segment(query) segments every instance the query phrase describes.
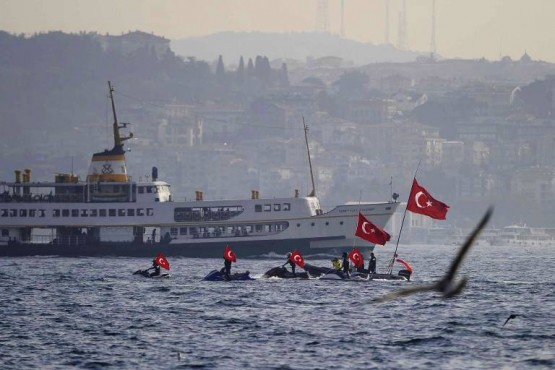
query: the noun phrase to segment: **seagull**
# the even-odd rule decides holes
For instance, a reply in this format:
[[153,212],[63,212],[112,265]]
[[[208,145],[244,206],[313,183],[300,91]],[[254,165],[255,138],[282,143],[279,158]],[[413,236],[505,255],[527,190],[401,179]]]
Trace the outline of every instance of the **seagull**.
[[520,315],[512,314],[511,314],[506,320],[502,326],[503,327],[512,319],[516,318],[516,317]]
[[458,269],[469,249],[489,220],[493,212],[493,207],[490,206],[478,225],[476,227],[467,239],[461,248],[458,254],[452,263],[446,275],[440,280],[434,283],[421,285],[398,291],[387,294],[374,300],[374,302],[383,302],[413,294],[414,293],[428,291],[437,291],[441,293],[444,298],[450,298],[460,293],[465,287],[467,282],[467,278],[462,278],[459,282],[455,281],[455,276]]

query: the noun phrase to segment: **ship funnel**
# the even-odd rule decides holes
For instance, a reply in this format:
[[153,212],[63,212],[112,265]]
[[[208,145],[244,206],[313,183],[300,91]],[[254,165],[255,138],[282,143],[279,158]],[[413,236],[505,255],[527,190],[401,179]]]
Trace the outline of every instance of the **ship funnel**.
[[152,176],[152,181],[156,181],[158,178],[158,171],[157,167],[153,166],[155,167],[152,167],[151,176],[152,174],[151,178]]
[[21,183],[21,172],[22,171],[18,170],[13,171],[15,172],[15,182],[17,183]]
[[114,120],[113,128],[114,140],[114,147],[110,150],[93,154],[87,177],[87,182],[128,182],[129,180],[127,173],[125,158],[125,152],[123,148],[123,141],[132,137],[132,134],[128,137],[121,137],[119,129],[124,127],[118,123],[117,119],[113,94],[113,89],[109,81],[108,83],[111,103],[112,103],[113,116]]

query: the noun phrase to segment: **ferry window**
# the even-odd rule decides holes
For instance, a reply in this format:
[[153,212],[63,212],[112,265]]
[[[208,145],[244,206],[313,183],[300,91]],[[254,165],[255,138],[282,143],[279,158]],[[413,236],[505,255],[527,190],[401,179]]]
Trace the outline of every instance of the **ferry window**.
[[98,214],[97,209],[90,209],[90,217],[97,217]]
[[34,209],[30,209],[29,212],[29,217],[36,217],[36,210]]
[[343,225],[343,221],[340,221],[340,225]]
[[1,209],[0,212],[0,217],[7,217],[8,215],[8,210],[6,209]]
[[38,210],[39,216],[40,217],[45,217],[46,215],[46,211],[44,209],[40,209]]
[[182,227],[179,229],[180,235],[187,235],[187,227]]
[[122,217],[126,216],[126,210],[124,209],[118,209],[118,216]]
[[264,212],[270,212],[271,210],[271,204],[264,204]]
[[170,229],[170,234],[174,236],[178,234],[178,229],[174,227],[173,227],[171,228]]
[[72,209],[71,212],[71,216],[74,217],[78,217],[79,215],[79,210],[77,209]]
[[60,210],[58,209],[54,209],[53,212],[53,217],[60,217]]
[[107,212],[106,209],[100,209],[99,212],[99,216],[101,217],[105,217],[107,216]]
[[135,209],[127,209],[127,215],[130,216],[134,216],[135,214]]
[[145,190],[145,187],[144,186],[140,186],[138,189],[138,193],[140,194],[144,194]]
[[290,211],[291,206],[290,203],[284,203],[283,206],[283,211]]
[[329,226],[329,222],[326,222],[325,225],[328,226]]
[[311,226],[315,226],[315,223],[311,223]]
[[297,227],[300,227],[301,226],[299,222],[297,225]]
[[391,207],[387,207],[384,209],[388,210],[391,210]]
[[116,209],[109,209],[108,212],[108,216],[111,217],[115,217],[116,215]]
[[255,206],[255,212],[262,212],[262,205],[258,204],[256,205]]
[[281,209],[281,204],[274,204],[274,211],[280,211]]
[[25,209],[20,209],[20,217],[27,217],[27,210]]
[[144,209],[142,208],[138,208],[137,211],[137,216],[144,216]]
[[146,186],[147,193],[151,193],[153,192],[153,188],[152,186],[148,186],[147,188]]
[[17,209],[10,209],[10,217],[17,217]]
[[153,216],[153,208],[148,208],[146,209],[147,213],[147,216]]
[[63,209],[62,212],[62,217],[69,217],[70,211],[69,213],[69,209]]
[[4,237],[9,237],[9,230],[7,229],[2,229],[1,236]]
[[80,216],[83,217],[88,217],[88,214],[87,209],[81,209],[81,213]]

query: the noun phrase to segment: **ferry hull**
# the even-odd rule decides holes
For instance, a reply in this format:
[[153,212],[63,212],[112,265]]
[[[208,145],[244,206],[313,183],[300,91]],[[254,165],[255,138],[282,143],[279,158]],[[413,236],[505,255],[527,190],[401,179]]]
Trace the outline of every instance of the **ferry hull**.
[[[77,246],[73,245],[29,244],[10,243],[9,245],[0,246],[0,256],[53,256],[76,257],[101,257],[118,256],[141,257],[151,257],[161,252],[168,256],[196,257],[201,258],[223,258],[223,252],[226,245],[230,244],[239,258],[259,258],[284,255],[293,250],[299,250],[304,256],[317,255],[336,256],[353,248],[346,238],[331,239],[327,238],[323,239],[312,238],[310,239],[292,239],[257,241],[244,241],[237,243],[228,243],[220,241],[210,243],[162,244],[129,243],[119,242],[86,244]],[[313,245],[323,242],[327,245],[334,244],[334,247],[318,248]]]

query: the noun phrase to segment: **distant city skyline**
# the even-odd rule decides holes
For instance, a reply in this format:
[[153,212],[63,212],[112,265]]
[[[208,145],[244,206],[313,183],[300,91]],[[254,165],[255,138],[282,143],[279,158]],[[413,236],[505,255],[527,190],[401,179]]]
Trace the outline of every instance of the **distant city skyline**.
[[[158,0],[1,0],[0,5],[0,29],[9,33],[30,35],[41,32],[60,31],[69,33],[88,32],[117,35],[136,30],[152,33],[174,40],[228,31],[243,32],[313,32],[319,28],[317,18],[321,16],[323,0]],[[535,60],[555,61],[555,51],[552,47],[555,40],[555,26],[551,19],[555,13],[555,0],[435,0],[435,46],[437,53],[447,58],[483,58],[496,60],[505,55],[517,60],[526,52]],[[394,45],[398,46],[401,14],[404,0],[327,0],[326,29],[333,34],[343,34],[345,38],[382,45],[387,39]],[[411,50],[426,52],[432,50],[432,0],[406,0],[406,45]],[[386,27],[386,14],[389,14],[389,27]],[[341,21],[342,12],[344,19],[343,28]]]

